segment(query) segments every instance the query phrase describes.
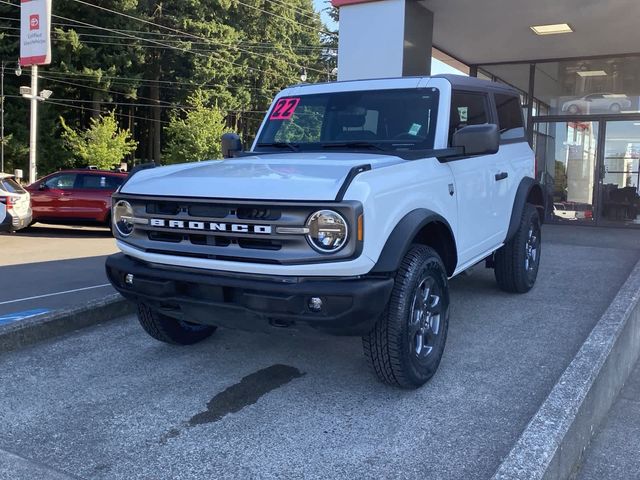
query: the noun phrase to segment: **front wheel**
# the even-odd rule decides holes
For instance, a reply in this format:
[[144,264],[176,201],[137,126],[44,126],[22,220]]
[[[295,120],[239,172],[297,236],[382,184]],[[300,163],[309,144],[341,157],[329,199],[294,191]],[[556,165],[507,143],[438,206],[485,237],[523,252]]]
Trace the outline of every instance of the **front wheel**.
[[447,274],[442,261],[436,251],[426,246],[414,245],[403,260],[400,268],[396,274],[394,288],[387,308],[370,333],[363,337],[363,348],[369,364],[380,380],[388,384],[405,388],[418,388],[427,382],[435,373],[440,363],[444,350],[448,328],[449,312],[449,295]]
[[138,303],[137,308],[137,316],[140,323],[144,330],[152,337],[162,342],[175,345],[191,345],[199,342],[211,336],[215,331],[217,327],[195,324],[164,315],[142,303]]
[[532,289],[537,278],[540,263],[541,251],[541,232],[540,217],[537,209],[532,204],[526,204],[517,232],[512,239],[496,252],[495,259],[495,278],[500,288],[506,292],[515,293],[525,293]]

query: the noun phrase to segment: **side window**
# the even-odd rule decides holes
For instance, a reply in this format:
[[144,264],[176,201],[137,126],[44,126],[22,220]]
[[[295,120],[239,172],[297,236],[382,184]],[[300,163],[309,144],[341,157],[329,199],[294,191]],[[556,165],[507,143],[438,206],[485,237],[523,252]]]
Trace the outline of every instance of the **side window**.
[[469,125],[476,125],[488,123],[487,106],[487,98],[486,94],[466,92],[454,92],[452,96],[452,103],[450,119],[449,138],[450,145],[454,134],[458,130]]
[[118,188],[122,182],[120,178],[108,175],[88,174],[82,174],[79,176],[78,187],[76,188],[95,190],[114,190]]
[[498,117],[498,125],[502,140],[519,139],[525,137],[525,132],[519,97],[502,94],[496,94],[495,99]]
[[47,180],[45,184],[49,189],[69,190],[73,189],[76,178],[76,174],[59,174],[61,175],[56,175]]

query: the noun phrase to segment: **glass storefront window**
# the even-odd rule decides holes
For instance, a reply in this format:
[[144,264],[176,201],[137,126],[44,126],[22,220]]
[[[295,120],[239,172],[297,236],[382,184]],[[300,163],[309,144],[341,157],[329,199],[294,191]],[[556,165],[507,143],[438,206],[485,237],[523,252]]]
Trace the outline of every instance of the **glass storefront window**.
[[596,173],[598,122],[557,122],[537,124],[535,138],[536,161],[541,174],[539,179],[544,186],[548,196],[549,213],[556,221],[579,222],[592,222],[594,218],[594,199],[597,183]]
[[604,59],[592,59],[537,63],[535,69],[534,96],[546,109],[540,108],[538,115],[571,115],[640,113],[640,57],[613,57]]
[[604,162],[601,172],[603,177],[601,191],[603,220],[627,224],[640,225],[640,122],[634,121],[614,121],[606,123]]

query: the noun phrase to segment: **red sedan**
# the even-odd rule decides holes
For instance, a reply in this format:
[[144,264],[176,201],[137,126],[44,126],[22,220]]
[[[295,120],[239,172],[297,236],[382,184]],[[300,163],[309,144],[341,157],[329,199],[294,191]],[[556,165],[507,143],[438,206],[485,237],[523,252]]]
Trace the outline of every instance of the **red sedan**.
[[127,173],[85,169],[61,171],[49,175],[28,186],[27,189],[31,195],[33,215],[33,223],[38,222],[64,224],[75,224],[96,223],[109,226],[111,210],[111,196],[124,181],[127,177]]

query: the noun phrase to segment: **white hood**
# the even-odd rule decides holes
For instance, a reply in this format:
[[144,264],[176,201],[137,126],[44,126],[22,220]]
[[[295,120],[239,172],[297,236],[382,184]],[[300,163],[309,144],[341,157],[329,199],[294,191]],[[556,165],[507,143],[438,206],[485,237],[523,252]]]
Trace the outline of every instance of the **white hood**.
[[122,193],[144,195],[269,200],[330,201],[335,199],[349,172],[353,167],[368,164],[374,169],[403,162],[400,158],[392,156],[340,152],[342,153],[291,153],[260,155],[216,161],[175,165],[141,171],[131,178],[122,189]]

